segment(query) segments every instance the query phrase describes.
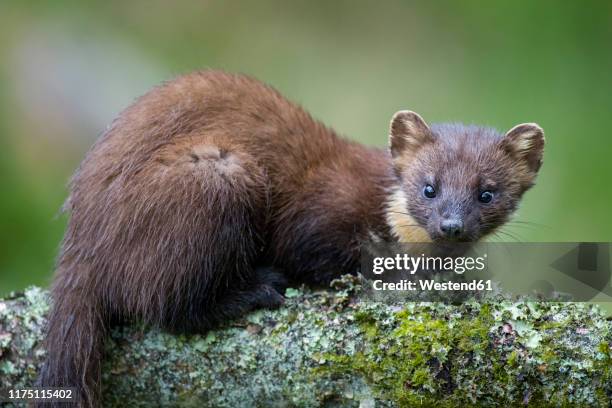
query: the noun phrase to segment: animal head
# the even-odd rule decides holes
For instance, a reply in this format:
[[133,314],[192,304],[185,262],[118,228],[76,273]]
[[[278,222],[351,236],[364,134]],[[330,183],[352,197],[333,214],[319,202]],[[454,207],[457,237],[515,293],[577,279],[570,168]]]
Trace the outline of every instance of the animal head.
[[507,221],[518,205],[523,194],[533,185],[542,162],[544,143],[544,132],[537,124],[531,123],[517,125],[504,134],[487,127],[456,124],[441,124],[429,126],[418,114],[410,111],[400,111],[393,116],[390,128],[390,151],[398,183],[388,201],[387,220],[393,232],[400,241],[422,242],[459,241],[474,242],[493,232]]

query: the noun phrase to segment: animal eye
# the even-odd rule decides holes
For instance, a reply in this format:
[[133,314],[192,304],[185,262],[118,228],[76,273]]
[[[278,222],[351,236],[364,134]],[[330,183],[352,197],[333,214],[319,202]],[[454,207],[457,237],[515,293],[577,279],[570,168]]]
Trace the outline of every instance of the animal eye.
[[494,196],[494,194],[490,191],[482,191],[479,195],[478,200],[482,203],[490,203],[492,200]]
[[433,186],[426,184],[423,190],[423,195],[427,198],[431,199],[435,197],[436,196],[436,192]]

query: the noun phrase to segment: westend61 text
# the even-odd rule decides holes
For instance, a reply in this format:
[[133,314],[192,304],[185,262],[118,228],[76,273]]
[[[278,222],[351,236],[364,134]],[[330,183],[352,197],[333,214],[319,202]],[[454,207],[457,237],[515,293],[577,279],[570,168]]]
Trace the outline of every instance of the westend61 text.
[[415,281],[403,280],[396,282],[385,282],[381,280],[375,280],[373,283],[373,289],[379,291],[383,291],[387,290],[392,291],[415,291],[419,290],[424,291],[489,291],[493,290],[492,284],[491,280],[474,280],[467,282],[454,282],[452,281],[440,282],[432,280],[421,280]]

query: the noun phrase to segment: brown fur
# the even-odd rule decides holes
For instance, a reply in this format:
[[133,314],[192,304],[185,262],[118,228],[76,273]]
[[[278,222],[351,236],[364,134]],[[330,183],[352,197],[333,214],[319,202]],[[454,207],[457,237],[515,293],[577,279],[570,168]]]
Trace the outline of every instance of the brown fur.
[[[523,160],[540,139],[520,139],[526,133],[520,129],[506,143],[464,143],[477,130],[464,127],[466,135],[447,145],[439,144],[440,136],[414,115],[401,116],[404,122],[391,125],[391,154],[343,139],[271,88],[248,77],[207,70],[181,77],[150,91],[122,113],[90,151],[73,178],[65,208],[70,214],[52,290],[54,305],[50,318],[46,345],[49,355],[38,382],[43,386],[77,386],[83,407],[99,405],[101,346],[110,324],[136,318],[174,332],[201,332],[254,308],[280,306],[286,279],[322,285],[342,273],[357,271],[360,247],[373,236],[383,240],[430,240],[427,207],[413,196],[422,182],[417,163],[431,172],[442,172],[451,155],[443,150],[452,146],[452,158],[465,166],[455,168],[475,186],[483,173],[496,183],[508,185],[509,204],[481,214],[486,225],[503,222],[535,175],[533,156]],[[491,153],[491,171],[469,167],[480,163],[475,156]]]

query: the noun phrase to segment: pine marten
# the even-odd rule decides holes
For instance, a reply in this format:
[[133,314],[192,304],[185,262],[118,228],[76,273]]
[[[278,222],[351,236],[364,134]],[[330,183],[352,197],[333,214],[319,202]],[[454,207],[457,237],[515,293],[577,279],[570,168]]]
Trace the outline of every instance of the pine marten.
[[398,111],[391,120],[388,149],[370,148],[343,138],[270,87],[246,76],[207,70],[183,76],[155,88],[122,112],[95,144],[74,175],[64,209],[70,214],[52,288],[53,303],[45,345],[49,355],[39,377],[39,386],[76,386],[82,406],[99,406],[102,345],[112,323],[138,319],[173,333],[200,333],[256,308],[274,308],[282,304],[287,280],[320,286],[345,273],[353,273],[358,269],[360,248],[373,240],[421,242],[440,241],[477,241],[502,225],[514,211],[523,193],[532,186],[542,161],[544,138],[542,129],[536,124],[520,124],[503,135],[491,128],[453,124],[429,125],[412,111]]

